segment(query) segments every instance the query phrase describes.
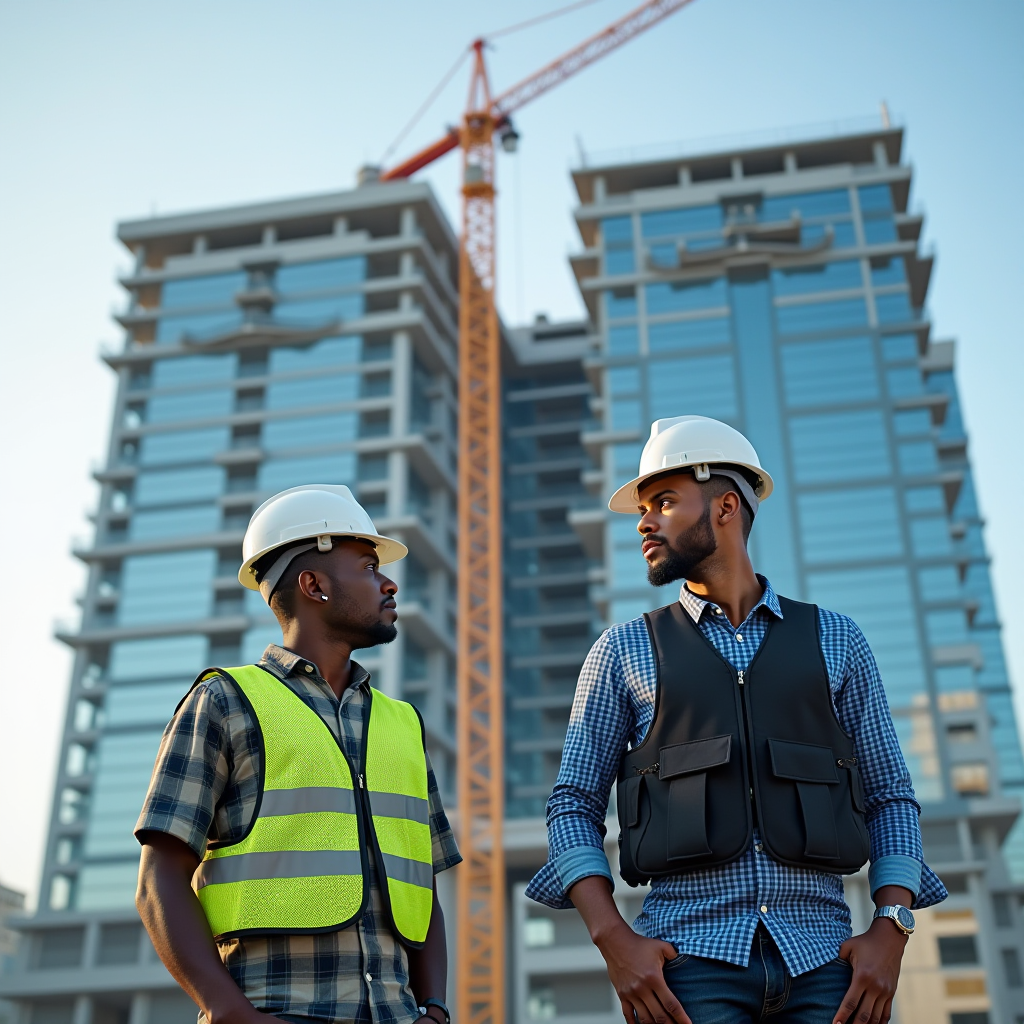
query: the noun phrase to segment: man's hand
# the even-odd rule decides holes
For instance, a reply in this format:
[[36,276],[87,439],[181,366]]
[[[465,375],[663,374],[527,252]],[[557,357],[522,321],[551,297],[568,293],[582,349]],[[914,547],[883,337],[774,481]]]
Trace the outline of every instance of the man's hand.
[[676,952],[670,943],[637,935],[623,920],[621,929],[617,928],[597,943],[606,963],[610,979],[619,998],[626,1024],[669,1024],[691,1024],[690,1018],[668,987],[664,977],[664,965],[676,957]]
[[887,1024],[891,1016],[893,998],[897,989],[902,957],[908,938],[888,918],[879,918],[873,921],[867,932],[847,940],[840,949],[840,957],[853,965],[853,976],[849,987],[832,1024],[845,1024],[849,1021],[858,1024]]

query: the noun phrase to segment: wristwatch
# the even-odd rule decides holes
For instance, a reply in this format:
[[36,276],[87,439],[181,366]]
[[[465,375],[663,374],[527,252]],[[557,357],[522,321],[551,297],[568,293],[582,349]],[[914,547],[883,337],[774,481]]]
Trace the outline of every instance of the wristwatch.
[[417,1008],[422,1016],[428,1016],[427,1009],[433,1007],[437,1007],[443,1013],[446,1024],[451,1024],[450,1011],[443,1001],[434,998],[428,998]]
[[872,920],[882,917],[889,918],[901,932],[908,936],[914,932],[916,922],[913,914],[908,908],[899,905],[878,907],[874,912]]

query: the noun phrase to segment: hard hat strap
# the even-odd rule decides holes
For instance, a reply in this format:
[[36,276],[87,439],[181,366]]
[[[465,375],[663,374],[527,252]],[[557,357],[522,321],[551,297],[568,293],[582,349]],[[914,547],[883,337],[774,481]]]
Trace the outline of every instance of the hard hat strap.
[[759,500],[749,482],[739,471],[715,466],[694,467],[695,475],[698,480],[702,479],[697,470],[703,468],[710,469],[710,475],[725,476],[736,484],[737,489],[751,511],[752,516],[756,516],[759,506]]
[[291,562],[299,555],[318,548],[318,541],[314,541],[285,548],[259,582],[258,586],[261,594],[268,605],[273,593]]

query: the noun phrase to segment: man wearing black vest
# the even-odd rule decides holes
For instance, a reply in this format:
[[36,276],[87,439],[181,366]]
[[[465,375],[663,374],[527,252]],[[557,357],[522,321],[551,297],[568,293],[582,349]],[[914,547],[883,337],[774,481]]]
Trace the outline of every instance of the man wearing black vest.
[[[639,545],[653,586],[684,580],[678,602],[607,630],[593,647],[581,672],[558,779],[548,805],[549,861],[531,882],[527,895],[551,907],[578,909],[607,964],[627,1024],[750,1024],[761,1020],[789,1024],[884,1024],[889,1020],[905,943],[915,927],[911,909],[933,905],[947,896],[942,883],[923,862],[917,803],[895,734],[875,661],[860,629],[846,616],[781,597],[753,569],[745,545],[760,503],[771,495],[772,481],[747,439],[726,424],[696,415],[655,421],[636,478],[617,490],[608,504],[613,511],[638,515]],[[612,900],[612,877],[603,847],[605,813],[614,782],[619,816],[620,873],[628,883],[653,885],[632,931]],[[877,910],[868,932],[853,937],[841,878],[870,861],[869,887]]]

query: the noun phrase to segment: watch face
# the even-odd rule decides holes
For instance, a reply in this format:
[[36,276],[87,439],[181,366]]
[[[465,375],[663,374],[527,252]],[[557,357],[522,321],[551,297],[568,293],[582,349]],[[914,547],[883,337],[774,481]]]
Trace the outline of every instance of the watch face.
[[897,908],[896,917],[899,924],[905,929],[909,931],[913,931],[915,927],[915,920],[914,916],[910,910],[901,906]]

